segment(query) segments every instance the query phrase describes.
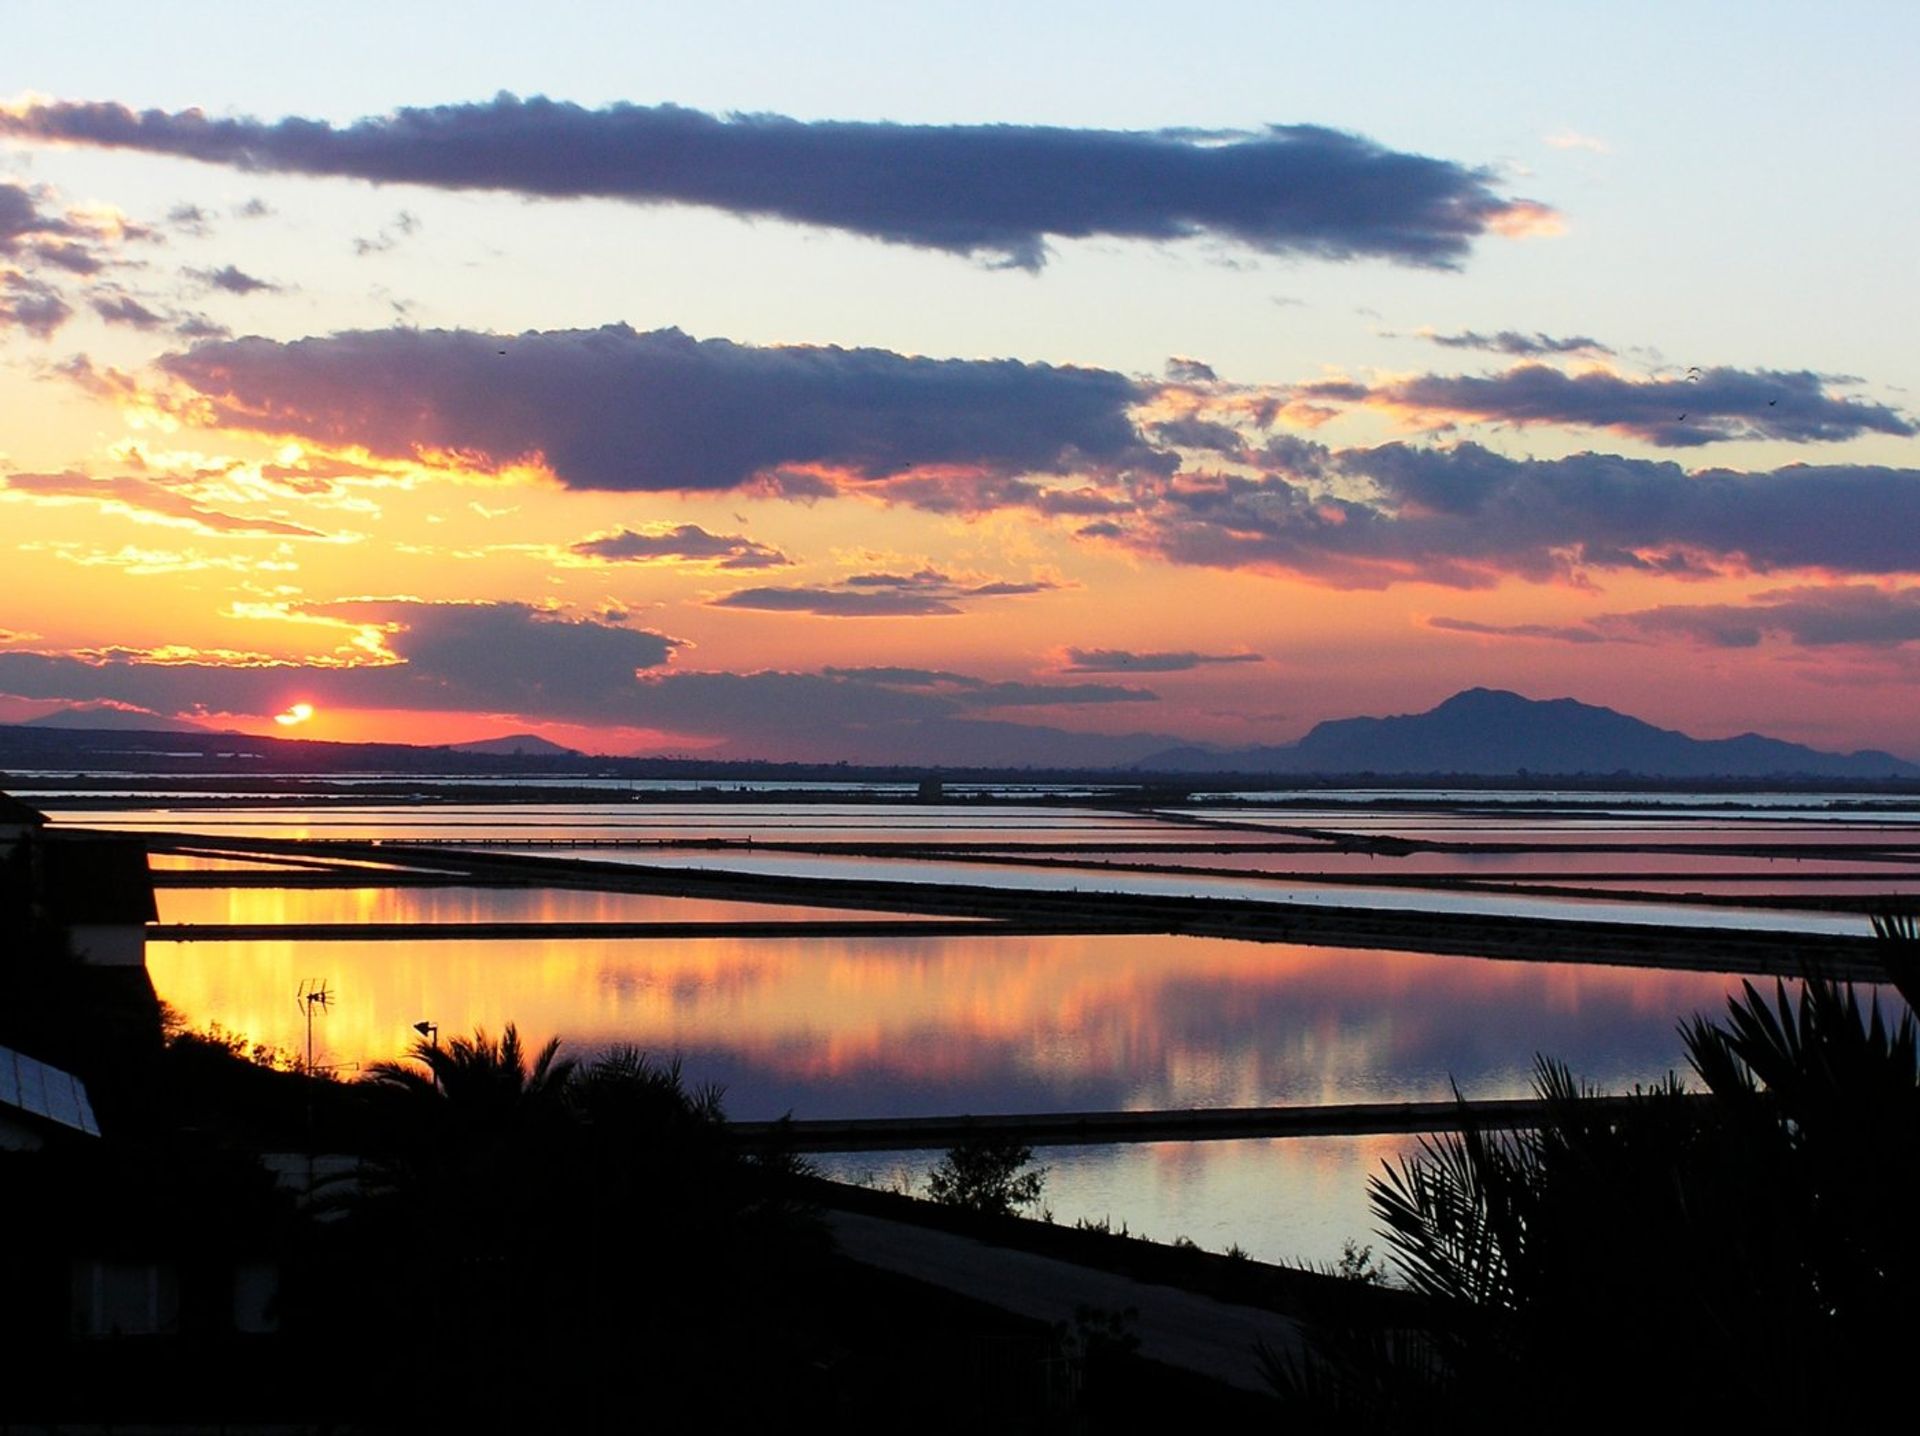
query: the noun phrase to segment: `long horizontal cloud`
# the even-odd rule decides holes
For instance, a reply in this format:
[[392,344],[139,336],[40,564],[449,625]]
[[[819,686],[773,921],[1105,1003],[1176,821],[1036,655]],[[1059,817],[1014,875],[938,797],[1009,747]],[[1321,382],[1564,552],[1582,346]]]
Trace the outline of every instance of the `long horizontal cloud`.
[[1489,170],[1387,149],[1359,136],[1308,125],[1219,133],[1106,131],[1015,125],[936,126],[870,122],[801,122],[774,115],[715,116],[673,105],[598,108],[502,94],[490,102],[404,109],[342,127],[312,120],[215,119],[198,110],[137,112],[116,103],[30,102],[0,110],[0,137],[161,153],[241,168],[537,195],[696,205],[850,231],[877,239],[1040,268],[1049,237],[1111,236],[1155,241],[1210,234],[1262,252],[1343,259],[1372,255],[1417,265],[1455,265],[1483,232],[1534,225],[1548,216],[1541,205],[1498,195]]
[[1068,660],[1067,671],[1108,673],[1117,672],[1147,673],[1188,671],[1203,666],[1265,662],[1264,655],[1253,653],[1209,654],[1190,651],[1155,652],[1134,652],[1125,650],[1067,648],[1066,655]]
[[1551,424],[1612,430],[1664,447],[1691,447],[1735,439],[1768,439],[1802,442],[1847,440],[1869,431],[1910,438],[1920,429],[1889,406],[1828,394],[1823,377],[1814,373],[1714,368],[1680,379],[1639,380],[1601,371],[1571,375],[1545,364],[1524,364],[1495,376],[1423,375],[1370,387],[1343,380],[1302,386],[1297,392],[1305,398],[1382,405],[1443,419],[1488,420],[1522,425]]
[[1719,648],[1752,648],[1769,636],[1799,647],[1889,647],[1920,641],[1920,587],[1885,588],[1866,584],[1801,586],[1758,593],[1745,603],[1662,605],[1648,609],[1599,615],[1579,625],[1497,625],[1443,617],[1428,619],[1429,627],[1492,637],[1542,639],[1584,644],[1623,640],[1653,640],[1677,637]]
[[944,670],[929,670],[890,666],[822,668],[825,676],[891,688],[942,694],[965,708],[1045,707],[1158,701],[1159,695],[1149,690],[1110,684],[1043,684],[1019,681],[996,681]]
[[198,502],[188,495],[138,475],[95,477],[73,471],[54,473],[18,473],[0,477],[0,495],[46,503],[89,502],[105,509],[219,535],[252,535],[306,538],[322,538],[320,531],[291,522],[268,517],[235,515]]
[[1067,471],[1080,466],[1167,462],[1146,445],[1127,412],[1144,394],[1137,382],[1110,371],[1018,362],[917,358],[877,349],[748,346],[721,339],[696,341],[675,328],[642,333],[615,324],[598,330],[535,331],[512,337],[466,331],[364,330],[283,343],[259,337],[204,343],[161,359],[161,368],[202,395],[219,424],[403,457],[430,450],[463,452],[500,465],[540,456],[568,487],[620,491],[726,489],[790,468],[826,468],[866,481],[932,468],[1001,474]]
[[1096,684],[1049,685],[985,680],[931,670],[843,669],[743,673],[659,671],[676,644],[662,635],[589,620],[568,619],[514,603],[471,604],[372,600],[312,606],[305,615],[379,626],[394,661],[357,666],[229,661],[177,662],[125,650],[77,654],[0,650],[0,693],[45,701],[123,705],[165,715],[272,714],[299,700],[317,706],[490,713],[524,719],[646,728],[719,743],[722,751],[748,756],[843,758],[882,762],[1097,764],[1128,761],[1177,741],[1164,733],[1110,737],[979,718],[994,709],[1153,701],[1151,692]]
[[1553,625],[1529,623],[1502,625],[1435,615],[1427,620],[1427,626],[1434,629],[1483,637],[1535,639],[1584,644],[1606,642],[1608,637],[1591,627],[1579,625]]
[[873,573],[851,576],[835,586],[758,587],[740,590],[713,601],[713,607],[801,613],[831,617],[949,616],[961,613],[966,600],[1028,595],[1049,590],[1057,586],[1047,580],[962,582],[932,569],[908,574]]
[[1519,357],[1534,357],[1567,354],[1613,355],[1615,350],[1588,336],[1556,337],[1537,331],[1530,333],[1508,330],[1494,332],[1460,331],[1447,335],[1424,329],[1417,336],[1442,347],[1499,353]]
[[1802,586],[1757,594],[1746,604],[1664,605],[1648,610],[1605,616],[1595,622],[1604,631],[1628,630],[1653,635],[1682,635],[1715,647],[1752,647],[1769,635],[1798,646],[1823,647],[1842,645],[1890,646],[1920,641],[1920,586],[1893,589],[1859,584],[1828,587]]
[[713,534],[696,525],[688,524],[657,532],[640,532],[624,528],[579,541],[569,547],[569,552],[578,557],[606,563],[648,563],[668,561],[709,562],[723,569],[757,569],[786,566],[792,561],[780,551],[740,535]]
[[1470,443],[1443,449],[1398,444],[1340,451],[1291,439],[1283,469],[1256,477],[1184,475],[1144,497],[1137,513],[1102,530],[1121,542],[1185,564],[1280,569],[1341,586],[1378,587],[1407,580],[1479,588],[1511,575],[1542,581],[1568,577],[1582,567],[1686,575],[1731,568],[1763,572],[1806,568],[1853,574],[1894,574],[1920,570],[1911,535],[1920,529],[1920,471],[1868,466],[1790,466],[1770,471],[1684,470],[1677,464],[1590,453],[1549,460],[1515,460]]
[[552,615],[519,603],[444,604],[396,600],[369,600],[308,607],[304,615],[380,629],[393,661],[350,665],[154,661],[149,655],[119,651],[82,655],[0,652],[0,692],[36,699],[105,700],[176,714],[203,712],[273,714],[297,699],[325,707],[505,713],[591,723],[631,715],[640,690],[635,673],[665,664],[677,644],[659,633]]

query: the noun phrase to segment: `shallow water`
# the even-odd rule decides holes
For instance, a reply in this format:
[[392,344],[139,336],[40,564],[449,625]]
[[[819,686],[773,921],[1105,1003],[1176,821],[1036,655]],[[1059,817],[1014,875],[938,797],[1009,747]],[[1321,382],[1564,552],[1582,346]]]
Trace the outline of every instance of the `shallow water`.
[[[300,982],[325,979],[335,1003],[316,1023],[317,1057],[345,1069],[402,1053],[422,1019],[450,1034],[516,1023],[533,1044],[555,1035],[580,1055],[620,1042],[683,1058],[689,1081],[723,1083],[735,1117],[848,1117],[1411,1100],[1527,1095],[1536,1051],[1555,1055],[1598,1084],[1617,1090],[1658,1079],[1684,1061],[1676,1024],[1693,1011],[1718,1012],[1739,981],[1725,976],[1190,939],[1137,937],[985,938],[635,941],[383,943],[153,945],[148,960],[160,994],[198,1027],[211,1023],[294,1052],[303,1040]],[[1182,1234],[1215,1251],[1236,1243],[1260,1258],[1334,1261],[1344,1240],[1370,1234],[1364,1178],[1416,1140],[1398,1136],[1126,1145],[1047,1149],[1046,1201],[1061,1222],[1104,1218],[1165,1240]],[[892,1170],[883,1153],[821,1158],[842,1177]],[[907,1166],[921,1176],[936,1154],[920,1153]]]
[[[893,938],[152,943],[148,963],[159,993],[194,1026],[214,1025],[293,1052],[305,1042],[301,982],[324,979],[335,1002],[314,1024],[317,1059],[344,1072],[404,1053],[423,1019],[450,1035],[515,1022],[533,1044],[557,1035],[576,1054],[625,1043],[683,1058],[690,1081],[723,1083],[734,1117],[849,1117],[1436,1099],[1527,1095],[1535,1053],[1551,1054],[1603,1088],[1654,1082],[1684,1061],[1676,1024],[1694,1012],[1719,1012],[1740,980],[1724,975],[1150,936],[989,936]],[[1272,834],[1070,808],[831,804],[608,805],[186,809],[60,815],[83,826],[277,836],[726,838],[809,842],[1061,842],[1091,866],[1050,869],[952,858],[866,859],[825,854],[594,848],[581,858],[1039,888],[1217,893],[1287,902],[1864,931],[1864,919],[1627,902],[1314,883],[1266,864],[1555,882],[1575,871],[1597,890],[1611,881],[1735,892],[1793,872],[1862,894],[1907,882],[1903,865],[1861,861],[1847,847],[1917,841],[1914,831],[1756,822],[1736,816],[1591,827],[1527,813],[1479,825],[1455,815],[1268,813],[1306,827],[1554,844],[1605,841],[1617,851],[1369,858],[1308,847],[1298,854],[1165,852],[1151,874],[1101,870],[1115,843],[1273,842]],[[1047,1202],[1059,1221],[1108,1217],[1116,1227],[1274,1258],[1334,1261],[1344,1240],[1369,1236],[1364,1178],[1418,1140],[1395,1136],[1045,1149]],[[161,889],[166,922],[410,922],[715,920],[860,914],[575,889],[380,887]],[[1679,841],[1822,843],[1812,860],[1634,852],[1637,843]],[[822,1159],[842,1175],[926,1169],[937,1153]],[[1209,879],[1178,868],[1244,865],[1244,875]],[[165,864],[216,873],[215,860],[186,858]]]
[[849,921],[880,918],[911,923],[915,915],[571,889],[449,886],[445,887],[207,888],[160,888],[156,894],[161,923],[174,924],[508,923]]
[[1658,926],[1714,927],[1843,935],[1866,935],[1869,923],[1865,915],[1791,912],[1658,902],[1527,895],[1523,892],[1466,892],[1343,884],[1315,886],[1303,880],[1215,877],[1198,874],[1144,873],[1105,868],[1043,867],[911,858],[847,857],[729,849],[716,851],[658,850],[596,850],[595,859],[620,864],[695,871],[828,879],[850,883],[877,881],[987,887],[1023,891],[1233,899],[1273,903],[1276,907],[1363,908],[1397,912],[1504,916]]
[[320,1058],[347,1067],[399,1054],[423,1018],[451,1033],[514,1022],[532,1039],[557,1035],[581,1051],[623,1042],[686,1056],[690,1076],[726,1083],[736,1117],[847,1117],[1443,1099],[1456,1081],[1472,1096],[1524,1095],[1536,1051],[1550,1052],[1606,1085],[1656,1079],[1679,1060],[1678,1018],[1720,1006],[1738,979],[1717,975],[1139,935],[982,937],[639,940],[457,940],[427,944],[247,942],[149,945],[149,967],[160,995],[189,1018],[292,1050],[303,1040],[300,982],[325,978],[336,1002],[315,1027]]
[[[1255,1260],[1321,1266],[1338,1262],[1345,1242],[1372,1246],[1377,1259],[1388,1255],[1367,1201],[1367,1182],[1383,1165],[1417,1151],[1417,1136],[1326,1137],[1039,1148],[1033,1162],[1045,1172],[1039,1208],[1061,1225],[1089,1222],[1167,1243],[1183,1236],[1206,1250],[1223,1253],[1236,1246]],[[942,1155],[930,1150],[819,1155],[809,1158],[826,1175],[839,1180],[925,1196],[927,1173]]]

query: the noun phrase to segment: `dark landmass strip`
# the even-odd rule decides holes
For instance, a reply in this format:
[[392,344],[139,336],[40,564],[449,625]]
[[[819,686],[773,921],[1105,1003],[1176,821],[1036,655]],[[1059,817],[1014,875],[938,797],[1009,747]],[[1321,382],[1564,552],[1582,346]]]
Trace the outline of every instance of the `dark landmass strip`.
[[1340,786],[1489,783],[1590,787],[1672,784],[1798,785],[1839,780],[1863,785],[1920,784],[1920,767],[1878,750],[1839,755],[1755,734],[1705,741],[1571,698],[1537,702],[1509,692],[1473,688],[1422,714],[1333,720],[1319,724],[1295,745],[1223,750],[1197,746],[1167,748],[1128,766],[1017,768],[754,762],[585,755],[528,734],[450,746],[336,742],[212,732],[0,725],[0,772],[127,773],[232,779],[350,774],[482,778],[522,777],[777,783],[899,783],[917,786],[929,777],[960,783],[1056,783],[1205,792],[1248,778]]

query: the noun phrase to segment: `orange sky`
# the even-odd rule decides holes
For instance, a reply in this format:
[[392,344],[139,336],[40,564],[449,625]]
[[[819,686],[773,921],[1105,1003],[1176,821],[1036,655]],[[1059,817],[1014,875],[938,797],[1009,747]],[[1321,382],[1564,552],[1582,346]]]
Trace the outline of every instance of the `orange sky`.
[[[1127,761],[1171,742],[1285,743],[1325,717],[1416,711],[1475,684],[1600,703],[1709,738],[1755,729],[1827,748],[1884,747],[1920,759],[1911,719],[1920,595],[1902,537],[1920,515],[1906,279],[1887,234],[1860,233],[1845,262],[1806,259],[1839,182],[1864,183],[1912,106],[1883,64],[1826,54],[1817,35],[1746,38],[1683,77],[1621,51],[1615,84],[1566,73],[1563,41],[1505,25],[1499,75],[1534,76],[1484,112],[1447,103],[1440,72],[1489,79],[1470,16],[1369,37],[1369,76],[1301,76],[1284,118],[1253,68],[1213,69],[1123,6],[1052,89],[1010,93],[925,56],[924,106],[849,67],[843,16],[810,38],[749,24],[728,43],[783,62],[742,72],[717,63],[697,26],[583,42],[576,16],[521,30],[516,61],[440,36],[466,67],[425,95],[414,71],[326,26],[299,35],[314,72],[267,83],[184,55],[162,76],[115,46],[38,41],[48,66],[0,110],[0,722],[101,702],[247,731],[434,742],[534,731],[588,750],[833,758]],[[1750,82],[1791,60],[1849,98],[1848,141],[1758,107]],[[655,193],[645,154],[697,110],[718,146],[696,192]],[[279,147],[286,115],[351,124],[384,170]],[[471,185],[385,116],[416,102],[470,142]],[[1286,167],[1298,151],[1323,170],[1397,174],[1343,210]],[[806,163],[762,168],[748,114],[788,114]],[[856,140],[920,168],[817,189]],[[1168,182],[1103,193],[1099,155],[1125,146]],[[572,103],[573,138],[522,173],[514,155],[543,153],[541,95]],[[937,6],[916,22],[958,58],[978,37]],[[1049,21],[1006,64],[1035,63],[1070,37]],[[238,53],[290,41],[263,19],[236,26]],[[1661,84],[1686,156],[1644,118]],[[609,157],[555,198],[552,182],[586,152]],[[197,105],[250,148],[212,150]],[[1237,146],[1240,179],[1220,185],[1207,157]],[[1153,57],[1157,95],[1117,80]],[[968,146],[1007,187],[976,191]],[[1751,299],[1769,276],[1792,275],[1760,316]],[[655,88],[600,99],[619,71]]]

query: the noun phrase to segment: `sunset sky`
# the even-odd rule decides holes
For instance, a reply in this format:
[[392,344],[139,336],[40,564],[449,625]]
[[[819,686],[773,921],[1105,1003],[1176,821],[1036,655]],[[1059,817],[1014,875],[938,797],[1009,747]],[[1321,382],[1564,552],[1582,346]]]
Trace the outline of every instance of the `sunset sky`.
[[1125,762],[1174,742],[1285,743],[1325,717],[1417,711],[1474,684],[1606,704],[1704,737],[1758,730],[1828,748],[1882,747],[1920,759],[1920,238],[1919,12],[1909,5],[1135,5],[89,5],[12,3],[0,17],[0,722],[98,703],[267,733],[440,742],[530,731],[594,751],[963,763]]

